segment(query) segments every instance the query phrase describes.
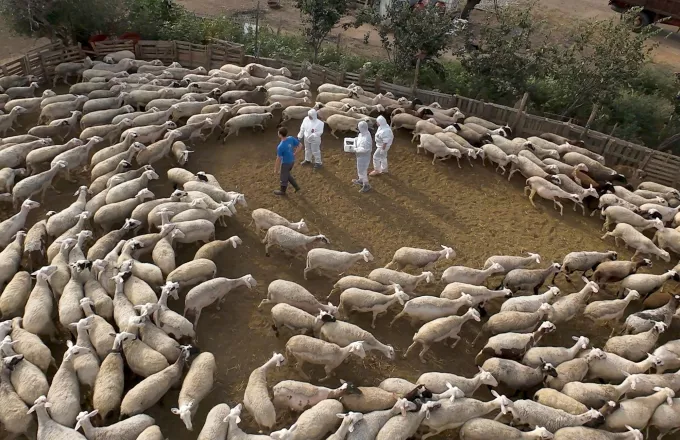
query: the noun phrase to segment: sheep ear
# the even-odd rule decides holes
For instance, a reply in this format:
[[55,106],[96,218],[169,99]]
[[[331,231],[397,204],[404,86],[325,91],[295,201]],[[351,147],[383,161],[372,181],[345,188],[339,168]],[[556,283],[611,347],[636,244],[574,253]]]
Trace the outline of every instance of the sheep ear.
[[337,413],[339,414],[336,414],[336,418],[337,417],[341,419],[344,419],[345,415],[341,413]]

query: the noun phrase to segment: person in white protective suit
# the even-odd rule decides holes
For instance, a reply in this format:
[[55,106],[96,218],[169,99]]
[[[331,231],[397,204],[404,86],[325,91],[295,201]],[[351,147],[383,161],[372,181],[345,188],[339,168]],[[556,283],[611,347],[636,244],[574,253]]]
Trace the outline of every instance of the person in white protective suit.
[[324,128],[324,122],[318,119],[316,110],[310,109],[307,117],[305,117],[301,125],[298,139],[304,142],[305,152],[305,157],[301,164],[304,165],[313,163],[315,169],[322,167],[321,152],[321,138]]
[[362,185],[360,192],[365,193],[371,189],[368,179],[368,170],[371,160],[372,142],[372,138],[367,125],[366,121],[360,121],[358,124],[359,135],[355,139],[355,151],[357,163],[357,167],[358,179],[354,179],[352,183]]
[[375,135],[376,150],[373,156],[373,164],[374,170],[369,174],[373,176],[388,172],[388,167],[387,154],[394,139],[393,133],[389,125],[384,117],[381,115],[377,117],[378,128]]

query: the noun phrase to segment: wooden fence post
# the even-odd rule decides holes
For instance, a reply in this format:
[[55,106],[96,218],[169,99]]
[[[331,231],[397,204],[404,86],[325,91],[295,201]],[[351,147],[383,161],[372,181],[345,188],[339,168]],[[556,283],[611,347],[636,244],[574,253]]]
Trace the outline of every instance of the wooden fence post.
[[212,69],[212,43],[208,43],[205,50],[207,62],[206,63],[208,67],[208,70]]
[[519,133],[520,126],[520,122],[523,122],[523,118],[527,104],[529,96],[529,92],[525,92],[520,103],[520,106],[517,112],[516,117],[512,125],[512,129],[514,133]]
[[584,128],[584,130],[579,137],[579,140],[581,140],[585,137],[589,130],[591,125],[595,118],[599,109],[599,106],[596,102],[593,106],[591,113]]
[[177,61],[179,60],[178,50],[177,47],[177,41],[173,40],[172,43],[173,55],[173,59]]
[[346,72],[343,68],[342,72],[341,70],[338,77],[338,82],[340,86],[344,86],[345,80]]
[[415,71],[414,74],[414,78],[411,90],[411,97],[414,98],[415,96],[416,91],[418,83],[420,66],[421,66],[421,57],[419,56],[416,61]]
[[647,165],[652,157],[654,155],[655,151],[650,149],[647,153],[645,157],[639,165],[638,167],[640,170],[644,170],[644,169]]
[[377,76],[376,76],[374,85],[376,94],[381,93],[381,79],[379,75]]

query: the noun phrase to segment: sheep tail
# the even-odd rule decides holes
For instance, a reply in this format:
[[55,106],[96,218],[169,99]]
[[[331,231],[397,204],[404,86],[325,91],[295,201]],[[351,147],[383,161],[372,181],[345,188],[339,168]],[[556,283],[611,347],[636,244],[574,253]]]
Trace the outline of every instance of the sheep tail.
[[270,231],[268,229],[267,232],[264,238],[261,243],[266,244],[268,241],[270,235]]

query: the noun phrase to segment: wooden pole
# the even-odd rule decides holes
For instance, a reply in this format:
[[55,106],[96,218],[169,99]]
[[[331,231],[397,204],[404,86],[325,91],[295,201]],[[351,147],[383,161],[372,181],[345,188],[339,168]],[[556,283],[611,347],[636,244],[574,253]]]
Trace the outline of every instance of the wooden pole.
[[529,92],[525,92],[520,103],[520,106],[517,112],[516,117],[514,121],[512,126],[513,132],[517,132],[518,128],[518,126],[524,115],[529,96]]
[[585,137],[589,130],[591,125],[595,118],[599,109],[598,103],[594,104],[590,115],[584,128],[586,128],[584,130],[579,137],[579,140],[581,140]]
[[421,64],[421,59],[423,58],[419,55],[417,59],[416,64],[413,83],[412,85],[411,94],[412,97],[415,97],[418,84],[419,72]]
[[259,25],[260,7],[260,3],[258,0],[256,12],[255,31],[255,56],[258,61],[259,59]]

